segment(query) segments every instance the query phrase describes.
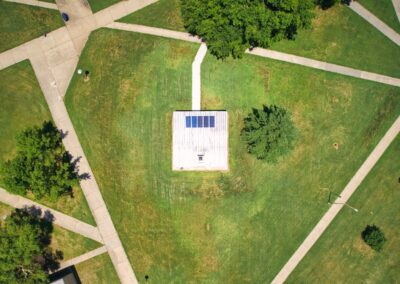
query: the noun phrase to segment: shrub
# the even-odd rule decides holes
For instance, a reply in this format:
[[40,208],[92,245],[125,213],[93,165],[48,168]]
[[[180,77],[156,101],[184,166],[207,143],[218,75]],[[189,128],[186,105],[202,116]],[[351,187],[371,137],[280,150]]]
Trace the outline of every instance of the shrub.
[[376,251],[381,251],[381,250],[383,246],[386,241],[386,239],[383,232],[382,232],[380,228],[375,225],[369,226],[371,225],[367,225],[367,226],[361,234],[363,239],[370,247]]

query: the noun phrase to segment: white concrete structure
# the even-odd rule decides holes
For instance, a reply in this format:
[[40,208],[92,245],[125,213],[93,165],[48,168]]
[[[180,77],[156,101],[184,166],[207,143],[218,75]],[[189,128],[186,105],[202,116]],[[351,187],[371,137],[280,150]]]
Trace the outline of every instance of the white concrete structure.
[[228,113],[225,111],[175,111],[173,114],[173,140],[172,142],[173,148],[172,169],[178,171],[226,171],[229,169],[228,154]]
[[202,43],[195,57],[195,59],[192,64],[192,110],[200,110],[201,108],[201,64],[207,52],[207,47],[205,43]]

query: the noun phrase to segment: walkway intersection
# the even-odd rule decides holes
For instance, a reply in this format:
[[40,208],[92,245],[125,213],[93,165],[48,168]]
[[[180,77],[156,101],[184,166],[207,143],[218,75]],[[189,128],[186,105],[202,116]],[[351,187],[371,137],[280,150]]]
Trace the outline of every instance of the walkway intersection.
[[[107,251],[110,256],[119,277],[122,283],[138,283],[103,199],[94,175],[86,158],[63,101],[64,96],[77,65],[81,53],[92,31],[103,27],[147,34],[192,42],[201,43],[200,39],[187,33],[138,25],[114,22],[119,19],[157,1],[155,0],[132,0],[122,1],[105,9],[93,14],[86,0],[56,0],[56,4],[33,0],[6,0],[8,1],[43,7],[69,13],[70,19],[65,26],[0,54],[0,70],[29,58],[50,110],[54,121],[58,128],[67,134],[63,141],[66,149],[75,157],[80,157],[79,174],[89,174],[90,178],[81,182],[81,187],[97,224],[96,228],[66,215],[23,198],[8,193],[0,188],[0,201],[15,207],[32,204],[50,211],[55,217],[55,223],[68,229],[105,244],[105,246],[72,260],[65,265],[77,263]],[[255,47],[249,54],[260,56],[336,73],[400,87],[400,79],[364,71],[284,53]],[[342,207],[334,205],[329,210],[277,276],[273,283],[282,283],[327,227]],[[378,145],[342,193],[342,202],[348,199],[400,130],[400,117]],[[353,2],[349,7],[365,19],[398,45],[400,45],[400,36],[359,4]],[[398,14],[400,9],[400,0],[392,0]],[[204,43],[199,51],[203,58],[207,50]],[[199,107],[197,99],[194,108]]]

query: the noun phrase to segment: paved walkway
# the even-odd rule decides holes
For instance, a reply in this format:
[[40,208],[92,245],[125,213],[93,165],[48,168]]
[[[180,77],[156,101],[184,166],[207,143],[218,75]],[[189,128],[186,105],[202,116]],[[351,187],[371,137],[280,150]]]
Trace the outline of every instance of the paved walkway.
[[351,2],[349,6],[354,12],[355,12],[367,21],[387,37],[395,43],[400,46],[400,36],[397,32],[392,29],[379,19],[360,4],[358,2],[352,1]]
[[86,180],[82,180],[80,184],[89,206],[98,226],[99,231],[122,283],[137,283],[135,275],[124,250],[99,189],[98,185],[81,146],[78,138],[68,114],[58,87],[54,85],[55,79],[53,74],[46,63],[48,59],[45,54],[39,52],[30,58],[34,70],[48,105],[54,121],[58,128],[67,134],[63,141],[66,149],[70,152],[73,157],[80,157],[79,168],[79,174],[89,174],[90,178]]
[[100,243],[103,243],[102,239],[97,228],[93,226],[60,212],[45,206],[37,203],[29,199],[16,195],[12,194],[1,188],[0,189],[0,202],[4,203],[15,208],[21,208],[33,206],[41,209],[42,215],[43,216],[49,212],[54,218],[53,223],[59,226],[76,233],[96,241]]
[[[246,52],[250,54],[292,63],[317,69],[340,74],[377,82],[396,86],[400,86],[400,79],[378,74],[329,63],[307,58],[285,53],[261,48],[256,48],[251,51]],[[164,37],[169,38],[198,43],[202,43],[200,39],[184,32],[173,31],[165,29],[144,26],[133,24],[119,23],[115,22],[105,26],[109,28],[141,33]]]
[[192,64],[192,110],[201,110],[201,64],[207,52],[207,47],[205,43],[202,43],[198,51]]
[[[107,252],[107,248],[104,246],[103,246],[96,249],[81,255],[72,259],[65,261],[61,262],[59,269],[57,271],[58,271],[71,266],[76,265],[87,260]],[[55,272],[52,273],[55,273],[56,271]]]
[[280,52],[261,48],[255,48],[251,51],[246,52],[250,54],[264,57],[296,64],[330,72],[372,81],[395,86],[400,87],[400,79],[378,74],[360,70],[355,69],[343,66],[320,61],[298,56]]
[[105,26],[108,28],[121,30],[140,33],[169,38],[197,43],[202,43],[201,39],[195,36],[190,35],[189,33],[176,31],[160,28],[150,27],[141,25],[122,23],[116,22],[112,22]]
[[277,275],[272,282],[274,284],[283,283],[323,233],[355,191],[374,166],[392,142],[400,132],[400,115],[381,140],[344,189],[340,195],[331,206],[330,208],[310,233],[304,241]]
[[4,0],[4,1],[17,3],[22,4],[24,4],[34,6],[51,9],[56,10],[58,10],[58,8],[56,4],[42,1],[32,0]]
[[400,0],[392,0],[393,5],[397,16],[400,23]]

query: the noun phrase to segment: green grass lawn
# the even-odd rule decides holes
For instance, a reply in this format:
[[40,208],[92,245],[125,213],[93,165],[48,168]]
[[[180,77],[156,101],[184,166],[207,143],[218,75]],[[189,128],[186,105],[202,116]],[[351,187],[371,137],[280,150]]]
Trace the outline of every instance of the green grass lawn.
[[400,23],[395,11],[394,8],[393,4],[391,0],[375,1],[377,0],[358,0],[358,2],[366,8],[390,27],[399,33],[400,33]]
[[119,279],[116,273],[110,258],[108,254],[105,253],[90,259],[75,266],[80,279],[82,283],[110,284],[111,283],[119,283]]
[[335,7],[325,10],[316,9],[316,17],[313,22],[313,28],[310,30],[301,30],[295,40],[284,40],[273,45],[271,49],[285,52],[355,68],[396,77],[400,77],[400,48],[394,43],[387,38],[366,21],[344,5],[336,5]]
[[180,0],[159,0],[159,1],[146,7],[123,18],[119,20],[121,22],[130,23],[163,28],[180,31],[185,31],[179,5]]
[[[155,37],[104,29],[92,33],[78,65],[91,71],[91,81],[85,84],[81,77],[74,76],[66,97],[67,108],[89,160],[113,220],[138,278],[142,280],[146,273],[156,283],[244,283],[266,283],[272,279],[328,208],[326,186],[335,191],[341,191],[400,112],[400,97],[398,88],[319,71],[248,55],[237,61],[228,60],[221,62],[207,55],[202,67],[203,109],[228,109],[230,122],[230,172],[226,174],[216,173],[172,172],[171,167],[171,116],[173,110],[191,108],[191,67],[198,45]],[[295,150],[277,165],[269,165],[248,155],[238,136],[243,119],[252,108],[272,103],[283,106],[293,113],[294,121],[301,133]],[[339,151],[331,145],[339,142]]]
[[[28,60],[16,64],[0,71],[0,130],[0,162],[14,157],[16,149],[16,136],[26,128],[36,125],[40,125],[46,120],[51,120],[51,115],[33,70]],[[70,215],[86,222],[94,225],[95,223],[82,192],[83,191],[78,187],[73,188],[74,198],[67,196],[63,196],[55,203],[50,201],[45,198],[41,200],[35,200],[38,202]],[[0,186],[4,186],[0,178]]]
[[42,35],[63,26],[63,22],[60,15],[59,11],[49,9],[2,1],[0,1],[0,52],[10,49]]
[[[86,238],[78,234],[69,231],[63,228],[53,224],[53,231],[51,235],[51,241],[50,246],[54,251],[58,250],[62,251],[64,260],[68,260],[72,258],[76,257],[89,251],[97,248],[102,245],[94,241]],[[4,215],[8,215],[15,209],[5,204],[0,202],[0,218]],[[0,223],[2,222],[0,219]]]
[[115,4],[124,0],[88,0],[89,3],[92,11],[94,13],[106,8]]
[[[358,208],[360,213],[355,213],[344,207],[334,221],[320,239],[306,256],[290,277],[288,283],[397,283],[400,277],[400,236],[400,229],[398,225],[400,221],[400,198],[399,183],[400,171],[399,166],[400,136],[393,143],[351,198],[348,203]],[[383,231],[387,239],[382,251],[378,253],[365,244],[361,237],[361,233],[367,225],[378,225]]]

